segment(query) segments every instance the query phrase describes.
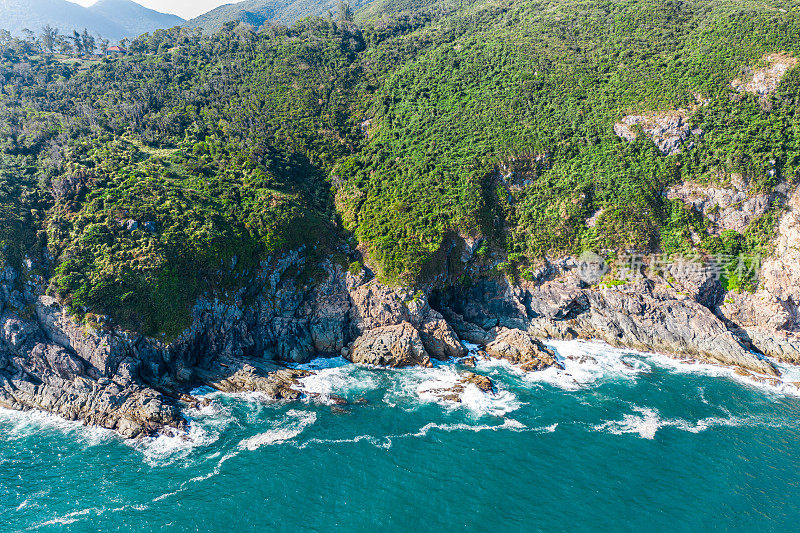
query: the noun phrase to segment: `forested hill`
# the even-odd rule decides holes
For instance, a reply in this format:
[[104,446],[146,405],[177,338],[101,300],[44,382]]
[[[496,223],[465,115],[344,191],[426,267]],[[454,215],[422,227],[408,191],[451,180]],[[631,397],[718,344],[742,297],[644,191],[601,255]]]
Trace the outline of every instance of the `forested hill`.
[[[443,253],[455,235],[486,238],[478,253],[501,274],[524,277],[546,255],[613,249],[713,252],[763,249],[774,227],[775,209],[752,223],[744,233],[708,234],[708,220],[664,196],[665,187],[683,181],[724,182],[734,173],[750,180],[752,190],[770,190],[783,180],[797,181],[800,150],[797,111],[800,77],[790,69],[772,95],[736,90],[730,82],[763,65],[766,54],[800,57],[800,3],[690,0],[447,2],[418,7],[386,2],[356,17],[306,18],[289,28],[271,25],[256,33],[247,26],[230,24],[211,37],[177,28],[137,39],[129,56],[80,65],[38,49],[35,42],[13,40],[2,43],[0,110],[0,239],[3,259],[19,266],[24,256],[47,249],[51,290],[79,316],[108,315],[112,323],[152,333],[175,333],[185,326],[189,308],[200,293],[246,284],[255,267],[271,253],[299,246],[320,255],[330,255],[343,240],[361,244],[367,261],[383,280],[411,285],[443,280]],[[632,143],[615,135],[614,126],[623,116],[682,109],[693,129],[679,153],[664,154],[641,130]],[[357,258],[331,254],[344,264]],[[314,272],[297,274],[310,283]]]

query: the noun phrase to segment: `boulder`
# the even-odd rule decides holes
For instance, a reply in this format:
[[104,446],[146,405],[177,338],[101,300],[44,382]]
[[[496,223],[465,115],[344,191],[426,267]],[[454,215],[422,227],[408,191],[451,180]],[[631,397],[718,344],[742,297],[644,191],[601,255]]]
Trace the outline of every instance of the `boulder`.
[[514,329],[501,328],[497,334],[494,341],[486,346],[486,351],[490,356],[507,360],[512,363],[520,366],[527,371],[542,370],[551,367],[564,368],[556,359],[555,353],[532,335],[525,331]]
[[395,325],[378,327],[367,331],[355,340],[349,354],[349,359],[355,363],[379,366],[399,367],[419,365],[424,366],[430,366],[430,358],[422,342],[419,332],[408,321]]

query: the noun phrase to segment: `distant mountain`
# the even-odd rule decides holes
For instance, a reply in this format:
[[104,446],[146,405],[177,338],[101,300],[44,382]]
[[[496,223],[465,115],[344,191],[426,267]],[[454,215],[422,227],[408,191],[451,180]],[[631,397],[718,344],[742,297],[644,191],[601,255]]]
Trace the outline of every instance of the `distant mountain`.
[[[339,4],[339,0],[246,0],[239,3],[223,5],[187,22],[188,27],[198,27],[209,33],[217,32],[225,23],[232,21],[240,21],[259,27],[267,21],[290,24],[302,18],[314,15],[323,15],[329,11],[336,12]],[[365,4],[370,0],[355,0],[350,2],[350,6],[354,10]]]
[[23,29],[28,29],[38,34],[43,26],[48,25],[59,29],[62,34],[70,34],[74,30],[80,31],[84,29],[112,40],[116,40],[126,37],[135,37],[146,32],[151,32],[159,28],[166,28],[181,24],[184,19],[171,15],[166,15],[143,7],[130,0],[102,0],[92,7],[88,8],[63,0],[0,0],[0,29],[6,29],[18,36]]
[[142,6],[131,0],[101,0],[87,9],[93,13],[102,16],[121,27],[131,36],[136,36],[146,33],[150,33],[159,28],[169,28],[183,24],[185,20],[175,15],[162,13]]

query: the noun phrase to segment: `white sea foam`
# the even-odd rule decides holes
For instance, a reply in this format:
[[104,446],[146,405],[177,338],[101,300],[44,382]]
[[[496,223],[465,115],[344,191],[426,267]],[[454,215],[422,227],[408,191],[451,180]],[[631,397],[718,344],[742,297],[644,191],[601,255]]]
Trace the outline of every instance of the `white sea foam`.
[[462,376],[453,366],[441,366],[437,368],[406,371],[405,378],[408,382],[407,391],[412,384],[416,383],[416,394],[422,402],[439,404],[451,408],[462,408],[466,409],[476,416],[502,416],[519,408],[520,404],[516,397],[511,391],[503,389],[501,385],[497,385],[497,392],[484,392],[473,384],[466,384],[458,395],[458,401],[453,401],[450,397],[454,394],[453,389],[458,386]]
[[641,438],[648,439],[653,439],[658,429],[664,425],[664,421],[660,417],[656,410],[648,408],[633,407],[640,414],[626,414],[621,421],[607,421],[596,426],[595,429],[618,435],[629,433],[637,433]]
[[[221,433],[232,424],[236,422],[236,418],[232,412],[232,408],[216,400],[206,404],[186,409],[184,413],[189,421],[189,428],[187,432],[178,431],[170,435],[164,434],[127,443],[141,452],[146,462],[152,465],[161,465],[168,464],[186,457],[197,448],[210,446],[218,440]],[[221,394],[215,392],[203,395],[207,398],[216,398]]]
[[71,434],[87,445],[97,445],[118,437],[114,431],[97,426],[89,426],[77,421],[70,421],[53,414],[38,410],[20,411],[0,408],[0,439],[9,440],[23,439],[42,432],[55,431]]
[[730,415],[723,417],[711,416],[692,422],[679,418],[674,419],[662,418],[656,409],[641,407],[633,405],[632,410],[639,414],[625,414],[621,420],[615,421],[607,421],[593,427],[599,431],[605,431],[616,435],[629,434],[638,434],[641,438],[653,440],[659,429],[669,427],[692,433],[699,433],[715,427],[755,426],[764,424],[762,420],[741,418]]
[[721,377],[731,379],[748,386],[767,392],[793,396],[800,396],[800,389],[792,383],[800,380],[800,367],[793,365],[771,361],[781,374],[780,378],[776,380],[762,376],[741,375],[736,373],[734,368],[692,360],[676,359],[663,354],[651,353],[641,354],[659,365],[678,373],[697,374],[720,378]]
[[674,358],[663,354],[625,350],[613,347],[600,341],[573,340],[569,341],[552,340],[546,343],[557,352],[557,359],[564,365],[564,370],[553,367],[538,372],[526,372],[504,360],[498,359],[483,359],[478,362],[478,368],[493,375],[508,374],[521,378],[524,382],[546,384],[568,391],[574,391],[595,386],[610,380],[627,380],[634,381],[641,375],[652,371],[653,365],[682,373],[695,373],[716,377],[726,377],[763,390],[787,395],[800,396],[800,390],[793,382],[800,382],[800,366],[773,362],[782,375],[778,382],[755,377],[736,374],[733,368],[690,360]]
[[332,395],[348,396],[361,393],[378,388],[380,384],[378,376],[374,372],[350,363],[341,358],[336,358],[341,360],[344,364],[334,364],[322,367],[314,373],[299,380],[299,389],[308,395],[315,401],[321,401],[322,403],[333,404]]
[[352,365],[352,363],[342,357],[334,357],[330,358],[318,357],[307,363],[292,365],[296,368],[312,371],[335,368]]
[[481,347],[479,345],[467,342],[468,341],[461,341],[461,343],[467,350],[469,354],[473,356],[477,354]]
[[308,411],[291,410],[286,413],[286,418],[278,423],[275,428],[248,438],[243,440],[239,444],[239,448],[252,451],[264,446],[282,443],[292,439],[302,433],[306,427],[314,424],[317,419],[317,413]]
[[149,505],[139,504],[132,504],[119,507],[93,507],[77,510],[45,521],[34,525],[28,529],[34,530],[49,526],[58,525],[69,525],[86,519],[91,516],[100,516],[109,512],[114,513],[129,510],[144,511],[149,509]]
[[436,430],[448,432],[461,431],[466,431],[477,432],[488,431],[511,430],[518,431],[528,429],[525,425],[518,421],[510,418],[505,418],[502,424],[496,425],[472,425],[464,423],[449,424],[437,423],[428,423],[415,433],[400,435],[396,437],[408,436],[419,437],[427,436],[432,430]]
[[196,448],[212,445],[219,438],[219,432],[211,431],[197,422],[191,422],[187,432],[177,431],[171,435],[162,434],[154,437],[148,437],[135,441],[127,442],[130,446],[141,452],[146,462],[152,466],[169,464],[177,460],[185,458]]

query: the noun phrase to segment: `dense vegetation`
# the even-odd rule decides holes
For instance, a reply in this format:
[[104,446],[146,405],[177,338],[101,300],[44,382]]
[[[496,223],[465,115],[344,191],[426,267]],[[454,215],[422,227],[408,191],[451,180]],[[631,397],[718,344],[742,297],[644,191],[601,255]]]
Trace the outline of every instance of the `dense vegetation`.
[[[681,181],[725,181],[732,172],[744,175],[755,191],[771,191],[781,180],[800,181],[799,75],[791,70],[775,95],[762,97],[734,92],[729,82],[767,53],[784,51],[800,57],[798,5],[784,1],[779,10],[762,4],[728,0],[699,1],[503,0],[496,2],[373,2],[355,18],[344,8],[338,18],[308,18],[289,28],[269,25],[256,32],[247,25],[228,24],[213,37],[178,28],[137,38],[130,56],[74,65],[30,41],[6,40],[0,46],[0,254],[13,263],[45,246],[53,258],[52,289],[78,314],[106,315],[115,323],[152,333],[174,334],[184,327],[189,307],[203,291],[241,285],[270,254],[304,244],[321,250],[351,235],[364,246],[369,264],[388,282],[423,283],[441,271],[441,251],[457,235],[486,238],[480,253],[509,273],[523,275],[544,256],[590,249],[632,249],[668,252],[735,253],[765,251],[778,212],[770,211],[743,234],[708,235],[706,219],[663,195],[665,187]],[[665,157],[645,134],[630,143],[614,135],[613,126],[624,114],[681,108],[697,108],[690,121],[705,133],[692,139],[695,148]],[[731,286],[749,288],[747,280],[731,279]]]

